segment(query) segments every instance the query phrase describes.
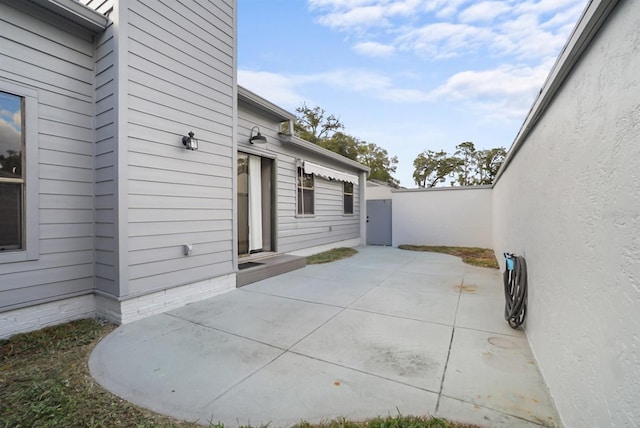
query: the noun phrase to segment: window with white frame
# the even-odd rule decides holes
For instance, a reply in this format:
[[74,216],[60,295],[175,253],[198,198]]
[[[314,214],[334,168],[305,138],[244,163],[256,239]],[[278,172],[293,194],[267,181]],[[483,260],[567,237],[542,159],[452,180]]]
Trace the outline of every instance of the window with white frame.
[[25,185],[24,114],[24,98],[7,92],[0,92],[0,252],[25,249],[24,195],[25,191]]
[[38,126],[38,93],[35,89],[0,79],[0,264],[39,259],[39,217]]
[[314,215],[314,175],[305,173],[301,167],[297,167],[297,215]]

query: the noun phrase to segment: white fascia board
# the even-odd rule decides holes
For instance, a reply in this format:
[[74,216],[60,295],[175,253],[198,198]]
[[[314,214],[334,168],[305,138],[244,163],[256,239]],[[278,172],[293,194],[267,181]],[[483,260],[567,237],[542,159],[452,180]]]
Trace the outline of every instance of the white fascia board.
[[530,110],[513,143],[493,182],[494,187],[526,139],[546,110],[580,59],[582,55],[605,22],[620,0],[591,0],[583,12],[550,72]]
[[90,30],[96,34],[105,30],[108,24],[108,18],[94,10],[86,6],[75,0],[28,0],[31,2],[51,12]]

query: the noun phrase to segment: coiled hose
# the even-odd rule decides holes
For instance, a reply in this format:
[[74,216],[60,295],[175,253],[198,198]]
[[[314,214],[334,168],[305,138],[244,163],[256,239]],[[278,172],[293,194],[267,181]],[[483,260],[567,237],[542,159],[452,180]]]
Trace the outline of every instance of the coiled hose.
[[503,277],[505,298],[505,319],[514,330],[524,323],[526,315],[527,305],[527,270],[525,258],[509,253],[504,253],[506,266]]

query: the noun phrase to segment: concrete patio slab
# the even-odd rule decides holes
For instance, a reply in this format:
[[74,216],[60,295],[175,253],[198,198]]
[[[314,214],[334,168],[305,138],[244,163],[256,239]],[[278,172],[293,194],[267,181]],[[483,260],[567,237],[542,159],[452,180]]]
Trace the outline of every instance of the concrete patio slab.
[[344,280],[315,278],[307,276],[296,276],[292,275],[286,278],[275,277],[253,284],[243,287],[243,291],[249,291],[311,302],[337,306],[342,307],[347,307],[377,285],[369,281],[348,281],[347,285]]
[[197,324],[233,334],[283,349],[287,349],[336,315],[341,309],[337,307],[312,303],[304,301],[249,292],[239,289],[218,297],[199,302],[168,312],[174,316]]
[[439,401],[438,416],[455,421],[494,428],[532,428],[541,427],[538,424],[510,415],[467,402],[442,396]]
[[459,299],[459,295],[452,293],[441,293],[426,291],[421,288],[415,287],[416,291],[410,291],[404,288],[394,288],[381,286],[372,290],[351,305],[352,308],[382,314],[449,325],[453,324]]
[[439,392],[443,372],[450,341],[452,328],[448,326],[347,309],[338,315],[311,335],[290,349],[294,352],[403,383],[437,393]]
[[559,424],[559,419],[551,401],[545,384],[538,370],[525,337],[510,336],[481,331],[460,328],[455,330],[442,391],[443,396],[454,398],[531,422],[554,426]]
[[441,254],[413,252],[386,247],[361,247],[354,257],[325,265],[314,265],[259,282],[204,301],[117,328],[95,348],[89,363],[92,374],[102,385],[123,398],[162,413],[204,424],[222,422],[228,427],[245,424],[287,427],[302,420],[317,422],[343,416],[355,419],[401,414],[435,415],[485,426],[557,426],[561,424],[530,351],[524,333],[510,329],[504,320],[501,275],[499,271],[465,266],[459,258]]
[[494,295],[490,295],[474,292],[463,292],[460,298],[459,306],[456,321],[456,326],[465,328],[516,336],[523,337],[525,333],[521,330],[513,330],[503,318],[494,315],[504,313],[504,298],[502,294]]
[[291,426],[303,420],[312,423],[316,423],[338,417],[346,417],[356,420],[365,419],[373,415],[422,414],[434,414],[436,406],[438,394],[411,387],[376,376],[292,353],[287,353],[204,409],[200,415],[202,420],[222,421],[227,426],[248,425],[256,426],[267,425],[277,427]]
[[164,314],[119,327],[119,328],[97,345],[88,364],[92,374],[107,389],[115,392],[122,397],[158,412],[191,419],[190,409],[201,407],[214,399],[245,378],[266,365],[282,354],[282,350],[250,340],[221,332]]

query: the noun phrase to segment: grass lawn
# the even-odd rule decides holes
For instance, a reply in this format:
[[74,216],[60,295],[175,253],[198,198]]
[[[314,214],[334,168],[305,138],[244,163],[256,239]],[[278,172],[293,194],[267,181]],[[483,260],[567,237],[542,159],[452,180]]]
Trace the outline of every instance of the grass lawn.
[[347,247],[339,247],[341,248],[336,248],[320,253],[309,256],[306,259],[306,264],[316,264],[327,263],[350,257],[358,253],[358,251],[353,248]]
[[474,247],[462,247],[440,246],[412,245],[399,245],[398,248],[405,250],[443,253],[461,257],[463,262],[475,266],[498,269],[499,267],[493,251],[494,250]]
[[[96,344],[116,327],[87,318],[29,333],[16,335],[7,340],[0,340],[0,427],[198,427],[195,423],[180,421],[146,410],[119,398],[100,387],[90,375],[87,364],[89,355]],[[413,427],[464,428],[472,426],[453,423],[441,419],[405,416],[396,416],[359,422],[338,419],[318,425],[303,423],[297,425],[302,428],[358,428],[363,427],[388,428]],[[219,428],[223,425],[210,424],[210,426]]]

